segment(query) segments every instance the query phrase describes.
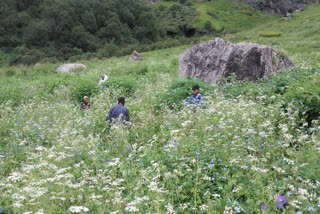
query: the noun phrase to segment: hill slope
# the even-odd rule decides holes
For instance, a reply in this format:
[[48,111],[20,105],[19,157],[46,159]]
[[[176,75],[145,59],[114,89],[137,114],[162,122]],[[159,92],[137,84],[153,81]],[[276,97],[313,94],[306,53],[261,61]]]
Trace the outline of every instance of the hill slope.
[[183,38],[209,34],[221,34],[241,31],[252,27],[272,18],[259,11],[252,8],[245,4],[238,4],[230,0],[223,0],[201,3],[194,1],[163,1],[158,5],[146,5],[144,0],[133,1],[123,0],[98,0],[90,2],[83,0],[56,0],[52,1],[44,0],[31,1],[5,0],[0,2],[0,53],[3,64],[34,64],[40,60],[47,62],[52,62],[66,60],[74,61],[78,59],[97,57],[102,58],[129,54],[135,49],[142,51],[164,48],[185,44],[193,42]]
[[[284,212],[291,213],[312,211],[319,214],[319,168],[320,136],[319,105],[320,63],[317,43],[319,26],[318,6],[314,6],[286,21],[278,19],[249,30],[226,37],[234,41],[255,41],[287,50],[287,55],[294,58],[297,68],[291,71],[284,71],[269,80],[253,83],[232,82],[216,86],[207,85],[196,80],[179,80],[177,66],[179,54],[186,50],[187,46],[143,53],[144,61],[137,63],[128,61],[128,57],[83,61],[88,67],[87,71],[63,75],[52,73],[57,64],[45,64],[33,67],[0,68],[0,75],[0,205],[7,213],[39,212],[58,213],[71,212],[106,213],[116,212],[165,213],[261,213],[266,204],[266,213]],[[118,126],[111,130],[105,122],[105,115],[121,95],[126,96],[132,123],[131,127]],[[191,93],[190,88],[197,83],[201,85],[202,93],[206,99],[206,108],[196,112],[183,108],[186,97]],[[79,103],[83,95],[91,95],[92,110],[84,113],[79,111]],[[110,77],[104,89],[97,88],[99,77],[106,72]],[[278,195],[286,197],[286,204],[275,201]],[[278,37],[262,37],[258,35],[265,35],[278,35]],[[281,31],[282,35],[277,34],[268,31]]]

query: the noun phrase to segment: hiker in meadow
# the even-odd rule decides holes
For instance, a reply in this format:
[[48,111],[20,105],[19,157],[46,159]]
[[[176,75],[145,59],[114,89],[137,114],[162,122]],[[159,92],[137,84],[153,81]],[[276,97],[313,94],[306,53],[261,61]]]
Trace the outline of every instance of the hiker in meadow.
[[104,83],[108,80],[108,76],[106,75],[102,75],[98,84],[99,87],[102,87]]
[[200,92],[200,87],[198,85],[194,85],[192,88],[193,94],[187,99],[186,103],[186,107],[193,107],[195,111],[197,108],[201,108],[204,102],[204,100],[201,95]]
[[129,123],[129,112],[127,108],[125,106],[125,99],[124,97],[120,97],[118,100],[118,105],[113,107],[110,111],[106,119],[109,124],[110,124],[113,122],[121,122],[125,124],[127,124],[128,121]]
[[90,109],[91,107],[89,97],[88,96],[84,96],[83,101],[84,102],[81,102],[80,106],[80,110],[83,111],[91,110]]

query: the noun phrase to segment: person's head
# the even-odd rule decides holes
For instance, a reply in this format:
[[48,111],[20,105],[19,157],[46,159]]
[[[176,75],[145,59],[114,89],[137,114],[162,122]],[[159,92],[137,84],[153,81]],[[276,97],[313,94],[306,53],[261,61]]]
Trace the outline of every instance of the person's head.
[[198,85],[194,85],[192,88],[194,94],[197,95],[200,93],[200,87]]
[[124,107],[125,103],[125,98],[124,97],[120,97],[118,100],[118,104],[122,104]]
[[89,103],[89,97],[88,96],[84,96],[83,101],[86,105],[87,104]]

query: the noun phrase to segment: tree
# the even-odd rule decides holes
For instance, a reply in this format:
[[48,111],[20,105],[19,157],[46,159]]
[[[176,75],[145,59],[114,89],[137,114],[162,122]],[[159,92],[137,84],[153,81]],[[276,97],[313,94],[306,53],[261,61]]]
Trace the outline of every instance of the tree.
[[48,43],[49,34],[49,30],[48,23],[44,20],[40,20],[34,19],[36,20],[31,21],[27,27],[26,27],[24,35],[24,40],[27,46],[29,47],[33,46],[42,47],[46,46],[47,41]]

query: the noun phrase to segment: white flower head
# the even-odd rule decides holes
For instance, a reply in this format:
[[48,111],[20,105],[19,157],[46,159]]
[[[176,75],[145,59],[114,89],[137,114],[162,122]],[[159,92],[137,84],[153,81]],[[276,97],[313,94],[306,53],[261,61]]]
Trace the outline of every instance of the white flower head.
[[71,206],[69,209],[70,212],[73,213],[87,212],[90,210],[88,208],[80,206]]

